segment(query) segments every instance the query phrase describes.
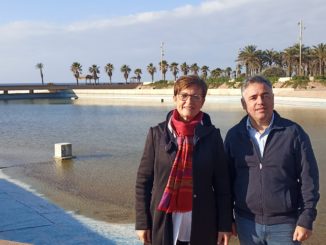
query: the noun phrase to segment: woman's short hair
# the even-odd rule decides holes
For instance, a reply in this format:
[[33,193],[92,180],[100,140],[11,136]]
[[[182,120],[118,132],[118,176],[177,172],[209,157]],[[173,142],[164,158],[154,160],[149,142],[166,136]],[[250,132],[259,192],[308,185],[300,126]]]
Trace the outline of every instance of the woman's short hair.
[[191,86],[195,86],[199,87],[202,91],[202,95],[205,99],[207,93],[207,89],[208,89],[207,85],[204,80],[202,80],[199,76],[195,75],[185,75],[187,76],[182,76],[178,78],[174,85],[174,96],[175,96],[180,93],[183,89],[189,88]]

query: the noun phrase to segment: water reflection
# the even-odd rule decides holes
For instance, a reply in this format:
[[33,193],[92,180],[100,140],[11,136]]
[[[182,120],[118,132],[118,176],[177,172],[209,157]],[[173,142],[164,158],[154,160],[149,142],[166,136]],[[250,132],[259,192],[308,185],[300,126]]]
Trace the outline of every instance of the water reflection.
[[73,171],[73,167],[74,161],[73,159],[60,159],[56,158],[54,161],[55,171],[56,169],[56,174],[59,176],[64,176],[68,173]]

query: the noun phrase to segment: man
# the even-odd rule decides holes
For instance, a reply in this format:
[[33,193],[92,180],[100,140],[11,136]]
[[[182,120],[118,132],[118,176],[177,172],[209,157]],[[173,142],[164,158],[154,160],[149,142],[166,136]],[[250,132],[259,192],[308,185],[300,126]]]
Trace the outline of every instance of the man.
[[312,224],[316,217],[316,206],[319,199],[319,185],[318,168],[309,137],[299,125],[280,116],[274,109],[274,97],[271,83],[263,77],[255,76],[246,80],[242,87],[242,105],[247,114],[240,122],[228,131],[225,141],[225,147],[231,171],[234,197],[234,208],[236,228],[241,245],[262,244],[273,244],[278,245],[299,244],[310,237],[312,233]]

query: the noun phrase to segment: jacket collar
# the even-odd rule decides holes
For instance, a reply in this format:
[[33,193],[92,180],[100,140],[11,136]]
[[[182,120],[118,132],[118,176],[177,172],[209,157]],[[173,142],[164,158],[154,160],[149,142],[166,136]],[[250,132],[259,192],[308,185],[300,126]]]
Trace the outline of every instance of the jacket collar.
[[[286,126],[284,123],[283,119],[274,109],[274,120],[271,126],[271,130],[282,129]],[[242,118],[242,119],[239,123],[240,128],[239,129],[241,133],[246,134],[247,134],[247,125],[248,115]]]
[[283,118],[274,110],[274,121],[272,127],[272,129],[281,129],[285,128],[287,124],[285,122]]

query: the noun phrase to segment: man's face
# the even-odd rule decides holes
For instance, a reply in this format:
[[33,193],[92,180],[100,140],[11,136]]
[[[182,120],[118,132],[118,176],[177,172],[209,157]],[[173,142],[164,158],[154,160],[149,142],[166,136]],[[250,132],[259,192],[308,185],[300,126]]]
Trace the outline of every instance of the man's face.
[[271,120],[273,112],[274,106],[274,96],[271,88],[270,88],[264,84],[260,83],[251,83],[243,92],[242,104],[243,108],[248,114],[252,122],[258,125],[263,126],[268,126]]
[[183,121],[189,121],[193,119],[200,111],[204,103],[205,99],[203,95],[202,89],[197,86],[191,86],[181,91],[175,97],[174,95],[174,100],[176,104],[176,108],[181,117]]

